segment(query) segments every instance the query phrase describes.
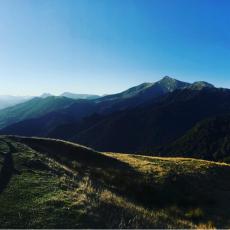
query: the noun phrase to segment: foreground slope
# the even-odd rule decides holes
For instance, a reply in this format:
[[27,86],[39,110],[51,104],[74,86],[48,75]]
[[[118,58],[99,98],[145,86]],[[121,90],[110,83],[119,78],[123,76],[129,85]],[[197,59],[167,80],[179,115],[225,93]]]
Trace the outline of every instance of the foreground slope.
[[230,227],[230,165],[200,160],[179,158],[165,158],[109,153],[101,153],[69,142],[47,139],[12,137],[0,137],[0,228],[173,228],[193,228]]

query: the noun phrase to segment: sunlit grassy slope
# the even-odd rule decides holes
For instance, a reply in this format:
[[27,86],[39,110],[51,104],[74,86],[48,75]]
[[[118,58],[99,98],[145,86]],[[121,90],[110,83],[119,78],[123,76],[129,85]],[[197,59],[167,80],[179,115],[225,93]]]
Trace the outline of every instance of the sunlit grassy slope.
[[0,137],[0,228],[215,228],[230,228],[230,165],[200,160],[180,158],[168,158],[150,157],[112,153],[99,153],[92,150],[72,143],[48,139],[12,137]]

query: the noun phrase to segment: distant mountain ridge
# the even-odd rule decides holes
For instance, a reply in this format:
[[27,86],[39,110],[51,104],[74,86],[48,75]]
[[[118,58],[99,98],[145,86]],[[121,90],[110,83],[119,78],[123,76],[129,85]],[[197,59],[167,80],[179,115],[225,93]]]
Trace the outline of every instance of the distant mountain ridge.
[[[141,96],[137,94],[143,94],[142,98],[152,96],[156,97],[161,95],[167,92],[171,92],[176,89],[188,87],[192,87],[195,89],[199,89],[205,87],[215,87],[209,83],[205,82],[196,82],[192,84],[176,80],[176,79],[166,76],[158,82],[152,83],[143,83],[139,85],[133,87],[120,93],[100,96],[95,94],[82,94],[67,92],[65,92],[55,97],[65,97],[73,99],[79,99],[96,100],[96,102],[114,101],[133,98],[136,96]],[[0,110],[9,107],[25,102],[37,96],[18,96],[4,95],[0,95]],[[45,98],[55,96],[55,95],[48,93],[44,93],[38,97]]]
[[[65,112],[69,112],[74,114],[76,116],[76,120],[79,120],[78,115],[79,111],[81,114],[80,118],[87,115],[88,116],[90,112],[92,113],[108,114],[116,111],[120,111],[132,108],[139,106],[164,95],[176,89],[181,89],[190,86],[191,84],[179,81],[175,79],[168,77],[164,77],[163,79],[157,82],[153,83],[145,83],[131,88],[125,91],[118,94],[109,95],[102,97],[97,97],[96,95],[63,93],[62,96],[53,96],[49,93],[45,93],[39,97],[36,97],[22,104],[19,104],[12,107],[0,111],[0,129],[5,127],[21,121],[42,116],[54,111],[61,110],[66,110],[66,108],[73,104],[76,104]],[[84,100],[89,98],[91,102],[87,102]],[[82,111],[82,103],[84,106],[84,111]],[[68,99],[73,99],[70,104]],[[80,99],[79,97],[84,97],[85,99]]]
[[[1,131],[2,134],[12,134],[32,136],[41,136],[59,138],[73,141],[93,147],[101,151],[134,152],[143,152],[151,153],[161,145],[167,144],[178,138],[191,128],[199,121],[216,113],[220,114],[230,112],[230,90],[224,89],[219,89],[208,83],[204,82],[196,82],[192,84],[184,82],[168,77],[164,77],[163,79],[155,83],[144,83],[140,85],[129,89],[119,94],[111,95],[92,100],[72,100],[70,104],[66,103],[48,112],[44,109],[44,113],[36,117],[29,116],[25,119],[6,126]],[[56,97],[57,102],[61,99],[66,97]],[[48,108],[52,109],[52,100]],[[229,104],[223,103],[223,101],[229,101]]]
[[[54,95],[49,93],[44,93],[39,96],[20,96],[4,95],[0,95],[0,110],[20,104],[30,100],[33,98],[37,97],[44,98],[50,97],[54,97]],[[67,92],[65,92],[58,96],[61,97],[65,97],[73,99],[84,99],[91,100],[96,99],[100,97],[99,95],[89,94],[78,94]]]

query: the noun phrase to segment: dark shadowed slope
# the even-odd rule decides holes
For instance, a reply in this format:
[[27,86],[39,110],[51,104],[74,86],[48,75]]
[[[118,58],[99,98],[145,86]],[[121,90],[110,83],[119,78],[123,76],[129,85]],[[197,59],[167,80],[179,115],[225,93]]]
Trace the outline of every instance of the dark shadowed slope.
[[[0,137],[0,171],[4,168],[9,171],[13,168],[19,172],[11,175],[0,196],[0,228],[215,228],[230,228],[230,195],[230,165],[192,159],[150,157],[109,153],[100,153],[88,148],[64,141],[47,139],[12,137]],[[12,157],[9,164],[4,163],[5,153],[10,153]],[[13,146],[13,150],[9,146]]]
[[190,90],[188,89],[176,91],[165,97],[161,102],[141,108],[115,113],[100,119],[92,125],[87,126],[71,138],[80,143],[85,144],[94,148],[105,151],[132,152],[143,152],[141,151],[152,153],[157,146],[168,144],[182,136],[198,122],[208,117],[228,113],[230,112],[230,90],[205,88],[202,90]]
[[230,158],[230,115],[219,116],[203,120],[197,124],[182,137],[167,146],[162,146],[158,151],[163,155],[185,156],[213,160],[229,162]]

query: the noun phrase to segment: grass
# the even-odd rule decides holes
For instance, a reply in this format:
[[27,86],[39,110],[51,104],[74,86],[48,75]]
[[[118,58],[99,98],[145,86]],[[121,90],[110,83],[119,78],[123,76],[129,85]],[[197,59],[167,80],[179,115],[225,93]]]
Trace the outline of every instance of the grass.
[[230,165],[223,163],[218,163],[195,159],[150,157],[113,153],[99,153],[87,148],[67,142],[49,139],[10,137],[0,137],[0,174],[6,152],[12,152],[14,167],[14,173],[4,190],[0,194],[0,228],[230,228]]

